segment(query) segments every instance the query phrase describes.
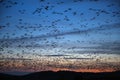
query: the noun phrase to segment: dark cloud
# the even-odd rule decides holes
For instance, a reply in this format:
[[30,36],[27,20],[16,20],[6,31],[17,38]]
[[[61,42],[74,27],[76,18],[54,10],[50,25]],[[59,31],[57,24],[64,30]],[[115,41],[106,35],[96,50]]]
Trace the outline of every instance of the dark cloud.
[[56,54],[58,55],[44,55],[42,56],[51,57],[59,57],[70,56],[68,55],[60,55]]
[[41,35],[33,37],[24,37],[13,39],[0,39],[0,41],[4,41],[2,40],[6,41],[10,40],[14,41],[18,41],[21,40],[19,41],[24,40],[29,40],[36,39],[47,38],[54,37],[67,35],[78,34],[82,35],[83,34],[90,33],[98,31],[102,31],[111,29],[118,28],[119,29],[120,28],[120,24],[118,23],[114,24],[106,25],[102,25],[98,27],[88,29],[84,30],[81,30],[79,29],[75,31],[68,31],[56,34],[52,34],[50,33],[46,35]]
[[92,60],[94,58],[63,58],[65,59],[76,60]]
[[0,58],[0,60],[31,60],[33,59],[23,58]]

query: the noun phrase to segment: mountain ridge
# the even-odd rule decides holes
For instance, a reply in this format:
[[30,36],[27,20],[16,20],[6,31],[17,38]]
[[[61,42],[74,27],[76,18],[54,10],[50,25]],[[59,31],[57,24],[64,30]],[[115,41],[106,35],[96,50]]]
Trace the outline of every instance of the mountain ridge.
[[0,73],[0,79],[3,80],[120,80],[120,71],[110,72],[95,73],[87,72],[81,72],[67,71],[56,71],[58,72],[50,71],[43,71],[39,72],[31,73],[30,74],[18,76],[19,75],[11,75],[3,73]]

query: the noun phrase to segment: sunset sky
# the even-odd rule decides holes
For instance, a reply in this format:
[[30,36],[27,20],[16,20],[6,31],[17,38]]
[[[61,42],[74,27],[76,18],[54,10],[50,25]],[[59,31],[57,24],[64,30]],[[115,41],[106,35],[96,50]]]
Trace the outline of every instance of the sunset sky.
[[109,72],[113,71],[120,70],[120,0],[0,0],[0,72],[12,72],[16,71],[21,72],[31,72],[44,71],[53,70],[51,71],[67,70],[81,72]]

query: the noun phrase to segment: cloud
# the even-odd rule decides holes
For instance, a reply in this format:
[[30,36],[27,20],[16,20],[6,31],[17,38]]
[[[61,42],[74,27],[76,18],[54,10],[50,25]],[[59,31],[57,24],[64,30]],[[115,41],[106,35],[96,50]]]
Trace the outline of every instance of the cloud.
[[68,55],[64,55],[60,54],[62,55],[56,54],[58,55],[44,55],[42,56],[51,57],[59,57],[70,56]]
[[81,30],[79,29],[75,31],[74,30],[72,31],[67,31],[60,33],[51,34],[51,33],[45,35],[41,35],[33,37],[24,37],[12,39],[0,39],[0,41],[7,40],[14,40],[12,41],[17,40],[15,41],[20,40],[29,40],[36,39],[47,38],[61,36],[70,35],[75,34],[79,34],[83,35],[81,34],[91,33],[96,31],[100,31],[112,29],[116,28],[120,29],[120,24],[118,23],[114,24],[104,25],[102,25],[98,27],[90,28],[85,30]]
[[63,59],[75,60],[92,60],[94,58],[65,58]]
[[[120,29],[120,24],[118,23],[114,24],[106,25],[104,25],[97,27],[84,30],[80,30],[74,31],[75,30],[71,31],[67,31],[60,33],[56,34],[52,34],[42,35],[31,37],[24,37],[13,39],[0,39],[0,44],[1,42],[0,47],[5,46],[10,47],[14,46],[12,47],[16,46],[20,46],[19,45],[23,48],[28,47],[34,48],[32,47],[36,48],[34,47],[40,48],[44,48],[45,50],[46,46],[48,49],[48,47],[52,47],[52,43],[51,42],[47,43],[44,42],[43,44],[37,44],[38,40],[44,38],[42,39],[47,38],[45,39],[49,38],[48,39],[52,37],[60,36],[64,36],[65,38],[65,35],[74,35],[79,34],[80,35],[84,34],[88,33],[86,34],[91,33],[95,33],[95,32],[107,30],[112,29]],[[98,50],[101,49],[102,49],[106,47],[106,45],[103,45],[103,47],[98,48],[100,49],[95,49],[98,51],[91,51],[94,52],[102,52]],[[120,49],[120,45],[116,46],[118,47],[110,48],[112,50],[116,50]],[[31,43],[34,41],[36,43]],[[58,47],[56,43],[55,45],[57,47]],[[48,41],[50,40],[45,40]],[[108,43],[103,43],[106,44]],[[86,48],[88,49],[87,46]],[[103,50],[102,53],[104,52]],[[109,46],[111,46],[110,44]],[[107,49],[109,49],[108,47]]]
[[0,58],[0,60],[31,60],[33,59],[21,58]]

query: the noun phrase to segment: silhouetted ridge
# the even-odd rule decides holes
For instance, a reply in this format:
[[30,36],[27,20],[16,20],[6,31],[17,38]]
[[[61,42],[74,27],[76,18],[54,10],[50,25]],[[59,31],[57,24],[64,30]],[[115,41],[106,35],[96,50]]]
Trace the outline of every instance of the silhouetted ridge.
[[120,71],[113,72],[109,72],[97,73],[83,73],[79,72],[67,71],[60,71],[56,72],[50,71],[41,71],[43,72],[39,72],[28,74],[29,75],[19,76],[15,76],[6,74],[0,73],[0,79],[3,80],[120,80]]

